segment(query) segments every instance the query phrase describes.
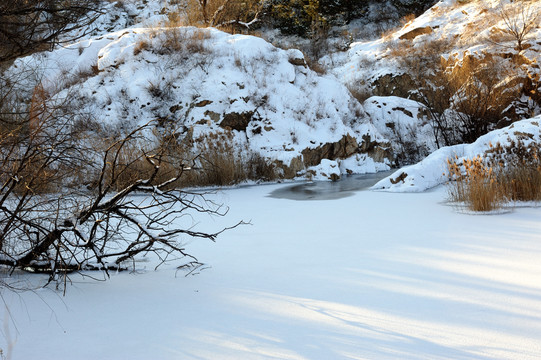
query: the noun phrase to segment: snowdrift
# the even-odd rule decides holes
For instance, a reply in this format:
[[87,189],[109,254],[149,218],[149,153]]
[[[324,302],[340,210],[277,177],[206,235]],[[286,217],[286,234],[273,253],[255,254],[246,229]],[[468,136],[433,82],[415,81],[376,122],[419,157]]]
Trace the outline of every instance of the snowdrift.
[[380,181],[371,188],[375,190],[384,190],[394,192],[421,192],[446,182],[448,178],[447,160],[457,157],[459,162],[465,159],[470,159],[478,155],[484,155],[491,145],[495,145],[499,143],[503,146],[509,145],[512,141],[516,142],[520,140],[527,146],[533,141],[541,145],[541,115],[531,119],[519,121],[505,128],[493,131],[481,137],[472,144],[466,144],[444,147],[434,152],[425,159],[414,165],[405,167],[395,172],[388,177]]

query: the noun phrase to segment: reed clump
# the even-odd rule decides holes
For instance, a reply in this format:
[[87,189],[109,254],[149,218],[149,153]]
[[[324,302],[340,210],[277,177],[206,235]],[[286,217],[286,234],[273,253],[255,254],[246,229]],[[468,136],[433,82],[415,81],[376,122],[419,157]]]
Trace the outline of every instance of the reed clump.
[[463,203],[472,211],[491,211],[500,208],[509,202],[524,201],[541,201],[541,152],[540,145],[534,142],[526,143],[518,139],[518,141],[511,141],[506,147],[499,144],[490,147],[483,156],[479,155],[471,159],[464,159],[460,160],[456,157],[447,161],[448,173],[450,180],[448,190],[450,201]]

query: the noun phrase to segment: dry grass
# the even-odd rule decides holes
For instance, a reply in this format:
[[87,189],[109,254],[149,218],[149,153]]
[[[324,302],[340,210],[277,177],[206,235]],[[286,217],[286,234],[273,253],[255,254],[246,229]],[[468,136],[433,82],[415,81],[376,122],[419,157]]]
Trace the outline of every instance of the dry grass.
[[541,201],[541,150],[540,145],[532,142],[528,146],[519,141],[503,147],[499,144],[490,148],[483,157],[479,156],[457,163],[458,159],[448,160],[449,175],[451,180],[448,190],[450,201],[464,202],[471,211],[490,211],[500,208],[506,203],[512,201]]
[[359,103],[363,104],[365,100],[375,95],[373,89],[365,84],[359,83],[347,83],[346,86],[350,93]]
[[325,75],[327,72],[326,68],[318,61],[305,54],[304,58],[308,67],[319,75]]
[[150,45],[147,39],[143,39],[143,40],[138,41],[135,45],[133,49],[133,55],[136,56],[142,52],[143,51],[148,49]]
[[170,54],[174,52],[190,54],[190,55],[197,54],[205,54],[209,53],[209,49],[207,49],[205,42],[211,38],[211,32],[206,29],[196,29],[198,30],[175,27],[170,28],[165,28],[160,35],[160,40],[155,51],[160,54]]
[[247,180],[262,180],[269,181],[277,179],[277,173],[274,166],[267,161],[258,154],[251,152],[246,149],[242,151],[238,149],[234,142],[232,132],[226,131],[222,133],[212,133],[198,138],[194,140],[195,144],[190,153],[182,156],[189,159],[195,169],[185,174],[182,180],[183,186],[225,186],[237,184]]
[[[181,178],[170,186],[180,188],[187,187],[229,186],[249,180],[260,181],[274,181],[278,176],[275,166],[256,153],[251,152],[246,149],[239,149],[235,143],[231,131],[225,131],[221,133],[211,133],[192,140],[179,142],[172,138],[163,139],[159,151],[161,162],[153,184],[159,184],[181,173]],[[134,143],[121,149],[115,166],[110,168],[108,174],[108,181],[114,177],[115,188],[119,190],[139,179],[147,179],[154,171],[154,167],[147,159],[146,155],[138,145]]]
[[501,192],[496,179],[494,169],[486,164],[484,160],[479,156],[469,160],[465,160],[461,167],[455,161],[448,160],[449,174],[455,180],[448,189],[449,195],[452,201],[461,202],[465,203],[471,211],[491,211],[501,207],[503,201]]
[[491,156],[491,163],[496,164],[501,168],[505,166],[505,171],[500,171],[498,175],[500,183],[504,193],[509,200],[514,201],[541,201],[541,147],[539,144],[532,142],[528,145],[519,140],[518,142],[512,142],[508,147],[503,147],[499,144],[491,148],[489,153]]

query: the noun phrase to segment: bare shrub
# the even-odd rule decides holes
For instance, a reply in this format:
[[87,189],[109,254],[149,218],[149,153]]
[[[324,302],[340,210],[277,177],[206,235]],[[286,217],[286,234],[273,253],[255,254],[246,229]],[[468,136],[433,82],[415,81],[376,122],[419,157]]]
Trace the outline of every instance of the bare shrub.
[[210,27],[216,27],[226,31],[235,32],[242,29],[249,30],[260,21],[259,18],[263,3],[258,1],[250,0],[251,1],[229,0],[188,0],[187,4],[186,15],[187,25]]
[[457,119],[462,141],[470,143],[474,141],[480,136],[485,134],[494,129],[497,123],[502,117],[503,110],[507,107],[512,100],[518,97],[519,91],[510,86],[500,85],[500,76],[507,72],[498,59],[487,59],[475,66],[467,73],[457,73],[451,76],[452,86],[456,90],[451,100],[453,109],[457,110]]
[[461,141],[457,136],[453,119],[448,117],[446,110],[451,107],[451,99],[456,91],[456,83],[451,81],[446,65],[442,61],[442,57],[453,45],[453,40],[448,38],[442,38],[423,42],[414,47],[410,41],[399,40],[389,44],[391,56],[396,57],[401,67],[406,73],[408,79],[407,84],[413,84],[413,88],[408,90],[411,97],[425,105],[430,114],[436,147],[452,145]]
[[[90,29],[89,25],[93,23],[100,15],[103,4],[98,0],[37,1],[15,0],[3,0],[0,4],[0,62],[12,60],[19,56],[26,55],[37,51],[48,50],[58,44],[70,42],[86,35]],[[68,34],[70,38],[63,38]],[[74,30],[79,30],[78,34]]]
[[526,40],[527,36],[535,29],[539,26],[539,21],[541,17],[541,13],[532,5],[532,1],[526,0],[518,0],[509,4],[502,5],[502,7],[497,13],[504,25],[503,29],[501,29],[503,36],[493,36],[492,40],[498,44],[502,45],[507,39],[516,43],[514,48],[517,52],[519,54],[528,47]]
[[[154,254],[159,264],[177,259],[179,266],[196,267],[201,265],[196,258],[186,252],[183,245],[186,238],[203,238],[214,240],[221,231],[209,232],[194,230],[192,216],[199,214],[224,215],[228,209],[206,200],[205,194],[178,190],[176,186],[186,170],[186,165],[169,157],[167,143],[156,141],[154,134],[157,124],[153,122],[118,133],[101,136],[90,131],[81,131],[80,123],[84,121],[76,106],[71,106],[69,94],[62,98],[51,97],[42,87],[37,86],[30,104],[21,103],[11,88],[1,87],[0,104],[0,266],[11,271],[20,270],[45,273],[59,285],[65,285],[70,272],[82,270],[103,270],[107,275],[109,270],[122,270],[135,265],[135,259],[139,256]],[[137,194],[146,194],[141,199],[133,198]],[[86,183],[81,182],[81,177],[87,178]]]
[[[460,60],[452,57],[443,58],[442,54],[447,54],[454,44],[455,39],[437,39],[412,46],[408,42],[396,41],[390,49],[390,54],[397,58],[401,67],[413,85],[409,92],[410,97],[424,104],[430,113],[435,141],[438,147],[452,145],[464,142],[471,143],[480,136],[517,118],[508,119],[503,112],[525,92],[528,81],[523,69],[514,62],[500,56],[488,54],[483,56],[464,55]],[[403,81],[407,86],[409,81]]]

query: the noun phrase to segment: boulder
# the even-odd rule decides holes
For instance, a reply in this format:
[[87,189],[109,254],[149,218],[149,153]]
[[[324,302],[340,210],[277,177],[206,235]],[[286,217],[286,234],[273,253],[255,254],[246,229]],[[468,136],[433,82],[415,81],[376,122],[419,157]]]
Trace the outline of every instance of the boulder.
[[223,128],[227,128],[239,131],[245,131],[254,114],[253,110],[252,111],[245,112],[239,113],[237,112],[227,113],[223,115],[223,119],[219,126]]
[[280,160],[276,160],[275,159],[274,164],[277,168],[282,169],[283,173],[283,178],[286,179],[290,179],[294,178],[299,175],[297,174],[303,170],[304,170],[304,166],[300,155],[299,157],[295,157],[290,161],[289,165],[284,164],[284,162]]
[[385,162],[386,159],[389,160],[393,158],[393,156],[390,143],[381,143],[372,140],[370,135],[366,134],[362,136],[363,141],[359,148],[359,152],[367,154],[371,158],[376,162]]

